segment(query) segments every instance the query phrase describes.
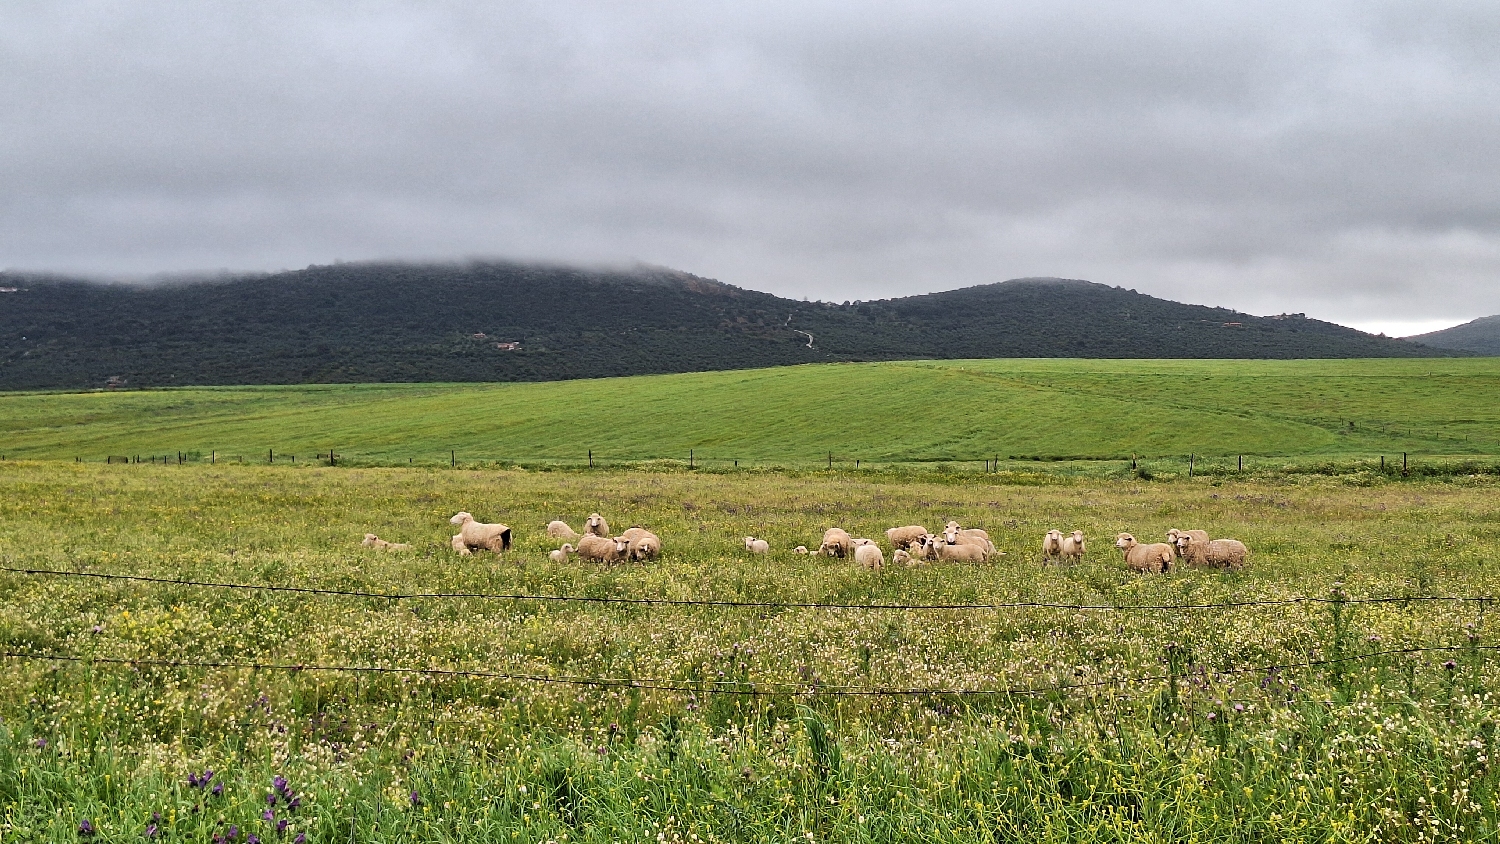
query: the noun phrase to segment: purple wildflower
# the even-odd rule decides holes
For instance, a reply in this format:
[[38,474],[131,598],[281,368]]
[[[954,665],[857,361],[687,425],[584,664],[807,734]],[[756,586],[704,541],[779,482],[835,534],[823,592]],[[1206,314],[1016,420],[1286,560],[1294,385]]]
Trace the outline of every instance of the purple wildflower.
[[1244,704],[1240,703],[1236,703],[1233,708],[1236,713],[1242,713],[1246,710]]
[[223,783],[216,783],[211,790],[211,792],[214,796],[218,796],[222,795],[223,791]]
[[294,795],[289,798],[286,805],[289,811],[294,811],[300,807],[301,801],[300,795]]
[[145,830],[145,837],[149,839],[157,836],[158,832],[158,828],[156,824],[152,822]]
[[273,789],[279,793],[286,793],[289,783],[285,777],[278,775],[273,778]]
[[274,811],[268,808],[262,814],[262,818],[267,821],[270,822],[275,820],[275,816]]
[[267,795],[266,798],[268,805],[273,806],[277,803],[277,796],[274,792]]
[[248,835],[246,840],[246,844],[260,844],[260,840],[258,836],[252,833]]
[[228,829],[225,836],[226,840],[234,840],[238,835],[238,829],[237,825],[231,825]]
[[288,820],[284,818],[277,822],[276,831],[279,834],[284,834],[288,826]]
[[306,840],[306,834],[299,832],[297,836],[293,840],[293,844],[305,844]]
[[85,818],[79,823],[78,831],[80,835],[91,835],[95,834],[96,830],[94,826],[89,819]]
[[413,807],[416,807],[422,805],[422,800],[418,792],[414,790],[410,794],[410,802]]
[[1442,666],[1445,670],[1451,671],[1456,670],[1457,666],[1456,662],[1452,660],[1448,660],[1443,663]]
[[47,739],[43,738],[39,738],[34,741],[34,746],[40,749],[44,749],[47,747],[48,743]]

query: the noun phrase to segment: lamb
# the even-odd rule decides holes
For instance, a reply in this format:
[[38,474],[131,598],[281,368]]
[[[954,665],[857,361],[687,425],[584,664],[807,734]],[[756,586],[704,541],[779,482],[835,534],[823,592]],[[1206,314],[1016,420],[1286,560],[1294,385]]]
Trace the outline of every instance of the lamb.
[[877,570],[883,567],[884,559],[882,551],[872,540],[856,540],[856,545],[854,549],[854,559],[860,565],[868,569]]
[[913,558],[907,550],[902,549],[898,549],[893,552],[892,559],[893,565],[911,566],[913,563]]
[[770,548],[769,544],[766,540],[748,536],[743,538],[744,548],[751,553],[763,555],[769,553]]
[[1177,554],[1181,556],[1182,547],[1179,542],[1179,539],[1184,536],[1188,537],[1192,542],[1209,542],[1209,536],[1207,532],[1202,530],[1182,530],[1174,528],[1167,531],[1167,540]]
[[547,536],[554,539],[562,539],[570,543],[579,539],[579,534],[570,527],[566,522],[559,520],[554,520],[549,522],[546,528]]
[[380,539],[376,534],[370,533],[365,534],[361,546],[368,547],[378,548],[386,550],[409,550],[411,545],[403,543],[394,543]]
[[794,553],[801,555],[806,555],[810,553],[807,547],[803,545],[799,545],[794,548]]
[[1071,533],[1060,538],[1060,553],[1063,558],[1076,562],[1082,559],[1086,551],[1085,537],[1081,530],[1076,530]]
[[466,547],[472,550],[489,550],[498,553],[509,549],[511,544],[511,527],[501,524],[490,524],[477,522],[469,512],[461,512],[450,518],[450,523],[461,526],[459,535]]
[[1239,568],[1244,565],[1249,554],[1248,550],[1242,542],[1232,539],[1217,539],[1204,542],[1196,541],[1184,534],[1179,536],[1177,542],[1178,549],[1186,563],[1217,568]]
[[597,562],[620,562],[629,559],[629,541],[623,537],[601,537],[587,532],[579,539],[576,550],[580,557]]
[[608,523],[599,513],[595,512],[590,514],[585,524],[585,534],[590,534],[607,538],[611,535]]
[[571,553],[576,550],[575,546],[569,543],[564,543],[559,549],[549,552],[549,558],[552,562],[561,564],[567,562]]
[[918,543],[923,536],[928,534],[927,528],[919,525],[910,525],[901,527],[893,527],[885,532],[889,542],[893,549],[900,550],[908,549]]
[[1115,546],[1123,551],[1127,566],[1132,570],[1145,573],[1167,573],[1176,555],[1171,546],[1164,543],[1140,544],[1131,533],[1119,533]]
[[661,539],[654,533],[637,525],[624,531],[622,536],[628,543],[629,558],[636,561],[653,560],[660,556],[661,548]]
[[853,547],[850,535],[841,528],[829,528],[825,533],[817,553],[826,555],[830,557],[843,558],[849,555]]
[[1062,538],[1062,534],[1060,530],[1052,529],[1045,534],[1042,543],[1043,562],[1051,561],[1052,559],[1061,557],[1062,552],[1061,548]]

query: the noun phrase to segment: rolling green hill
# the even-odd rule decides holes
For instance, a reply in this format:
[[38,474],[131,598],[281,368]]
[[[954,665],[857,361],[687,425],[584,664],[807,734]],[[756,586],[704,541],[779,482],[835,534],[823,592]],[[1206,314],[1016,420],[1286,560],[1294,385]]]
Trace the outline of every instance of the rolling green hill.
[[909,298],[838,304],[789,300],[669,270],[592,271],[559,267],[492,263],[460,265],[345,264],[270,275],[149,287],[99,284],[0,273],[0,389],[30,389],[204,385],[398,382],[513,382],[740,369],[813,362],[1012,357],[1120,358],[1329,358],[1463,355],[1291,315],[1256,317],[1220,308],[1182,304],[1081,280],[1023,279]]
[[1001,458],[1117,458],[1130,456],[1237,455],[1311,457],[1391,454],[1500,455],[1500,359],[1460,360],[1232,361],[987,360],[815,365],[739,371],[527,384],[358,385],[179,389],[156,391],[20,394],[0,395],[0,452],[9,457],[104,459],[105,455],[217,454],[264,460],[268,449],[306,461],[330,448],[356,462],[446,463],[453,449],[461,460],[582,463],[591,449],[600,463],[695,457],[699,461],[812,466],[827,459],[891,462]]
[[1411,337],[1406,339],[1436,348],[1464,351],[1485,355],[1500,355],[1500,314],[1481,318],[1450,328]]

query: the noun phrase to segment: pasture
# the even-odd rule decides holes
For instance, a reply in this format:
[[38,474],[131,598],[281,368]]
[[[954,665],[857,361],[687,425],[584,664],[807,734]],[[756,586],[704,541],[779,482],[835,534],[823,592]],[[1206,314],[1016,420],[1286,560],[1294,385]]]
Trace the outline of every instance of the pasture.
[[[327,594],[0,572],[0,841],[648,841],[1470,841],[1497,837],[1494,596],[1500,593],[1500,480],[1479,474],[1440,481],[1363,476],[1204,477],[1169,482],[1048,476],[1021,485],[1005,474],[926,481],[843,473],[468,470],[463,469],[0,462],[0,557],[8,568],[332,590]],[[833,524],[879,539],[885,527],[950,519],[987,529],[1006,556],[986,564],[860,570],[850,562],[790,554]],[[156,406],[174,439],[198,424],[260,436],[274,425],[229,407],[168,410],[160,402],[179,393],[3,398],[52,408],[59,426],[92,401],[100,448]],[[1130,575],[1109,542],[1121,530],[1155,540],[1174,525],[1242,538],[1255,554],[1247,570]],[[549,563],[542,525],[558,516],[577,524],[590,511],[657,529],[667,544],[660,562],[612,566]],[[424,396],[463,414],[488,387],[331,390],[384,398],[366,406],[303,390],[305,416],[377,430],[383,409]],[[518,546],[504,556],[457,557],[446,544],[459,509],[516,527]],[[1048,527],[1084,529],[1091,551],[1076,567],[1041,566],[1037,542]],[[1452,380],[1486,362],[1356,362],[1348,366],[1449,367]],[[366,530],[416,547],[387,553],[358,547]],[[200,401],[263,402],[277,391],[225,390]],[[739,546],[742,535],[767,537],[774,553],[753,560]],[[936,434],[869,447],[924,448],[957,442]],[[952,367],[951,384],[986,383],[991,374]],[[22,440],[44,426],[6,413]],[[1439,411],[1404,407],[1393,392],[1391,419]],[[1062,378],[1036,362],[1022,380]],[[775,373],[721,373],[720,378],[784,378]],[[388,597],[438,591],[465,597]]]
[[347,462],[366,465],[586,465],[592,451],[596,467],[661,461],[719,468],[738,466],[806,468],[880,468],[951,464],[972,473],[997,456],[1002,470],[1031,471],[1042,460],[1049,472],[1123,476],[1135,454],[1156,474],[1185,474],[1187,455],[1196,454],[1204,471],[1238,470],[1241,454],[1249,471],[1326,463],[1374,468],[1407,452],[1427,465],[1500,460],[1500,359],[1282,361],[1003,360],[812,365],[754,370],[528,384],[366,385],[186,389],[107,393],[14,393],[0,396],[0,455],[15,458],[102,461],[109,457],[187,456],[190,461],[296,459],[305,464],[332,450]]

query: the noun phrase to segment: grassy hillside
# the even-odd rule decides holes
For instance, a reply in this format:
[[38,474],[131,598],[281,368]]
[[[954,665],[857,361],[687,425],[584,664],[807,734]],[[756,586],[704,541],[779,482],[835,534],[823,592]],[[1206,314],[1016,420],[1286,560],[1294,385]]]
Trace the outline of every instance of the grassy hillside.
[[445,463],[453,449],[462,461],[582,462],[591,449],[599,463],[685,458],[792,466],[821,464],[830,450],[839,461],[888,462],[1001,458],[1094,458],[1252,455],[1303,458],[1410,453],[1451,456],[1500,454],[1500,359],[1460,360],[1274,361],[1158,361],[998,360],[813,365],[770,369],[533,384],[359,385],[0,395],[0,453],[10,457],[103,459],[106,455],[221,454],[264,460],[268,448],[303,461],[330,447],[354,462]]
[[264,276],[142,288],[0,274],[0,389],[90,388],[123,381],[132,387],[245,384],[537,381],[750,368],[810,362],[1007,357],[1130,358],[1328,358],[1462,355],[1291,315],[1261,318],[1224,309],[1172,302],[1105,285],[1074,280],[1024,279],[908,298],[839,304],[790,300],[665,269],[609,271],[509,264],[462,265],[339,265]]
[[1466,351],[1486,355],[1500,355],[1500,315],[1485,317],[1443,330],[1415,336],[1406,339],[1432,347],[1445,349]]

